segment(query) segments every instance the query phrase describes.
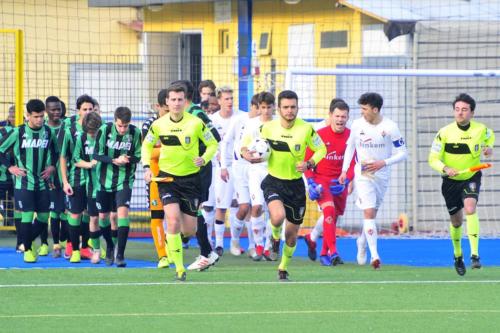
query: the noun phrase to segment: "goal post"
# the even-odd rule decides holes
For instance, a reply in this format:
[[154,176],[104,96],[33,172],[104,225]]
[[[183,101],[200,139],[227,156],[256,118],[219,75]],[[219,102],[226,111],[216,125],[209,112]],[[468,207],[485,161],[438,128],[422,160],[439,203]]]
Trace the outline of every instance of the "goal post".
[[[452,102],[459,93],[468,92],[477,102],[475,118],[494,130],[500,125],[499,107],[500,69],[475,70],[412,69],[396,68],[362,68],[353,66],[340,68],[287,68],[285,76],[285,88],[297,91],[299,99],[300,114],[304,118],[321,119],[326,118],[329,105],[324,102],[335,97],[345,99],[351,108],[349,127],[352,120],[361,117],[356,99],[362,94],[369,91],[379,92],[384,98],[382,113],[398,124],[407,143],[409,156],[407,161],[393,166],[390,185],[383,204],[377,217],[382,229],[389,233],[401,214],[409,216],[410,231],[416,235],[447,236],[449,219],[440,190],[441,183],[440,176],[428,166],[427,158],[432,141],[439,128],[453,121]],[[500,234],[500,227],[496,226],[498,219],[494,198],[500,183],[500,175],[493,168],[484,172],[478,210],[481,221],[482,234],[492,236]],[[360,228],[361,215],[354,203],[353,196],[348,202],[346,213],[340,224],[346,231],[356,233]],[[314,89],[314,94],[305,93],[314,100],[301,100],[301,90]],[[313,78],[311,87],[311,79],[302,79],[307,76]],[[495,163],[495,158],[485,161]],[[307,86],[303,86],[301,82],[308,82]]]

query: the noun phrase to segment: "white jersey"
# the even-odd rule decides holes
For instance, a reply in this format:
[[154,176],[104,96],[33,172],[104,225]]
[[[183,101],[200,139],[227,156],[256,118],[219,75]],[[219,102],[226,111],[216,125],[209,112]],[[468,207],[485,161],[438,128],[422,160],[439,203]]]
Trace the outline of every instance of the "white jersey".
[[226,168],[230,165],[226,165],[226,161],[238,162],[239,163],[248,164],[250,163],[241,157],[241,141],[243,137],[243,133],[246,125],[250,119],[247,112],[241,112],[232,117],[228,130],[220,144],[221,158],[221,168]]
[[[238,113],[233,111],[233,113],[230,117],[226,118],[220,117],[220,111],[211,115],[211,119],[214,126],[218,132],[222,141],[229,129],[229,127],[232,118],[236,116]],[[214,164],[219,167],[223,164],[219,161],[224,158],[221,154],[221,146],[219,143],[218,151],[216,155],[213,160]],[[228,159],[226,155],[224,163],[227,166],[231,165],[231,160],[233,159]]]
[[[351,128],[351,132],[347,144],[343,165],[343,171],[347,171],[351,162],[355,150],[357,158],[355,170],[356,177],[365,177],[372,178],[375,176],[382,179],[387,179],[390,175],[390,170],[389,166],[403,160],[407,157],[406,147],[397,124],[388,118],[384,117],[380,123],[375,125],[369,123],[362,117],[353,121]],[[377,160],[384,160],[387,165],[372,175],[362,172],[362,164],[375,161]]]

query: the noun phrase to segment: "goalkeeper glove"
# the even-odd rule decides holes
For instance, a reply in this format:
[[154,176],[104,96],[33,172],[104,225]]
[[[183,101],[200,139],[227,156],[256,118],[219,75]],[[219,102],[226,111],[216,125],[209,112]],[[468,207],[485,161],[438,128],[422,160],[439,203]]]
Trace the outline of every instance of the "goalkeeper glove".
[[308,192],[310,200],[318,200],[321,196],[322,187],[321,184],[316,184],[312,178],[308,178],[310,179],[307,179],[308,187]]
[[346,178],[345,183],[346,184],[340,184],[338,180],[339,179],[333,179],[331,182],[332,185],[330,185],[330,191],[332,195],[337,196],[341,194],[349,183],[349,179]]

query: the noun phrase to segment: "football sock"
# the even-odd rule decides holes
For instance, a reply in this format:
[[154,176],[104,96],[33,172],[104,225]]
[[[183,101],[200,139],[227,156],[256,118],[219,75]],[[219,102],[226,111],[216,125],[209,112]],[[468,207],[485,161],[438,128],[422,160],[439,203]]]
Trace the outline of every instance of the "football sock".
[[246,221],[238,219],[235,215],[234,217],[231,221],[230,229],[231,233],[231,239],[238,240],[240,239],[240,236]]
[[287,270],[289,262],[290,262],[293,255],[295,251],[296,247],[296,245],[292,247],[289,246],[285,243],[283,248],[281,261],[279,266],[279,270]]
[[117,245],[118,234],[118,230],[116,229],[111,229],[111,235],[113,242],[113,244]]
[[462,236],[462,226],[458,227],[454,227],[451,223],[450,226],[450,236],[452,241],[454,252],[454,256],[457,257],[462,256],[461,240]]
[[212,250],[211,246],[208,239],[207,228],[204,218],[200,211],[198,211],[197,224],[197,230],[196,235],[200,248],[200,254],[205,257],[209,257],[208,256]]
[[252,217],[250,218],[251,228],[251,233],[249,230],[249,234],[252,233],[253,235],[254,243],[259,246],[264,246],[264,239],[265,225],[264,214],[260,215],[262,216],[256,217]]
[[99,230],[97,231],[91,231],[90,234],[90,239],[94,250],[99,250],[100,248],[100,239],[101,231]]
[[54,216],[57,214],[52,215],[52,213],[51,212],[50,226],[54,245],[59,243],[60,229],[60,221],[61,221],[58,217]]
[[89,220],[85,219],[90,217],[87,215],[82,215],[82,217],[80,225],[80,230],[82,241],[82,248],[87,248],[88,246],[88,241],[90,237]]
[[48,244],[48,223],[43,223],[43,224],[36,218],[35,217],[34,224],[39,224],[40,227],[39,232],[40,237],[41,241],[41,244]]
[[151,225],[151,233],[153,237],[155,247],[157,252],[158,258],[161,258],[166,256],[165,244],[165,233],[163,225],[163,220],[159,218],[151,218],[150,227]]
[[167,245],[169,250],[170,257],[171,257],[176,267],[176,272],[181,272],[185,271],[185,269],[183,265],[183,255],[182,240],[180,234],[180,233],[175,234],[171,234],[167,233],[166,237],[167,241]]
[[60,216],[61,225],[59,239],[61,241],[67,241],[69,236],[68,235],[68,227],[67,214],[65,213],[61,213]]
[[245,221],[245,226],[247,230],[248,244],[249,242],[248,247],[250,249],[255,248],[255,242],[253,233],[252,229],[252,225],[251,221]]
[[[334,242],[335,234],[335,210],[333,206],[326,206],[323,210],[324,219],[323,220],[323,241],[326,245],[330,254],[335,254],[336,250]],[[324,254],[322,253],[322,255],[326,255]]]
[[216,220],[215,223],[214,227],[215,233],[215,246],[218,247],[223,247],[223,241],[225,229],[224,221]]
[[323,232],[323,215],[321,215],[318,219],[315,225],[310,234],[310,237],[313,242],[317,242],[318,239]]
[[466,215],[467,231],[468,236],[470,244],[471,254],[472,255],[478,256],[479,236],[479,219],[477,213],[475,213],[470,215]]
[[365,236],[367,240],[368,246],[371,254],[371,258],[374,259],[379,259],[379,255],[377,249],[377,230],[376,226],[375,221],[374,219],[364,219],[363,227]]
[[118,236],[118,249],[117,254],[119,258],[123,258],[128,238],[129,230],[129,218],[118,218],[118,228],[117,232]]
[[277,227],[271,224],[272,236],[273,239],[275,240],[279,240],[281,237],[282,228],[281,226]]
[[22,239],[22,235],[21,228],[22,230],[21,223],[21,213],[22,212],[16,211],[14,213],[14,219],[16,231],[17,241],[17,246],[18,246],[23,243]]

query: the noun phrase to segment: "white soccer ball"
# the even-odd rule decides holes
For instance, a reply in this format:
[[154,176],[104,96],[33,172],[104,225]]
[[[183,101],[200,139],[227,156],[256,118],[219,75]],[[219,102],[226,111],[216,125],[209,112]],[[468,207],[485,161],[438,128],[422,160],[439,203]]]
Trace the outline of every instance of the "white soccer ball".
[[265,140],[261,138],[255,138],[251,143],[248,148],[250,151],[254,151],[253,156],[257,158],[261,158],[264,160],[268,160],[269,157],[271,153],[271,149],[269,143]]

